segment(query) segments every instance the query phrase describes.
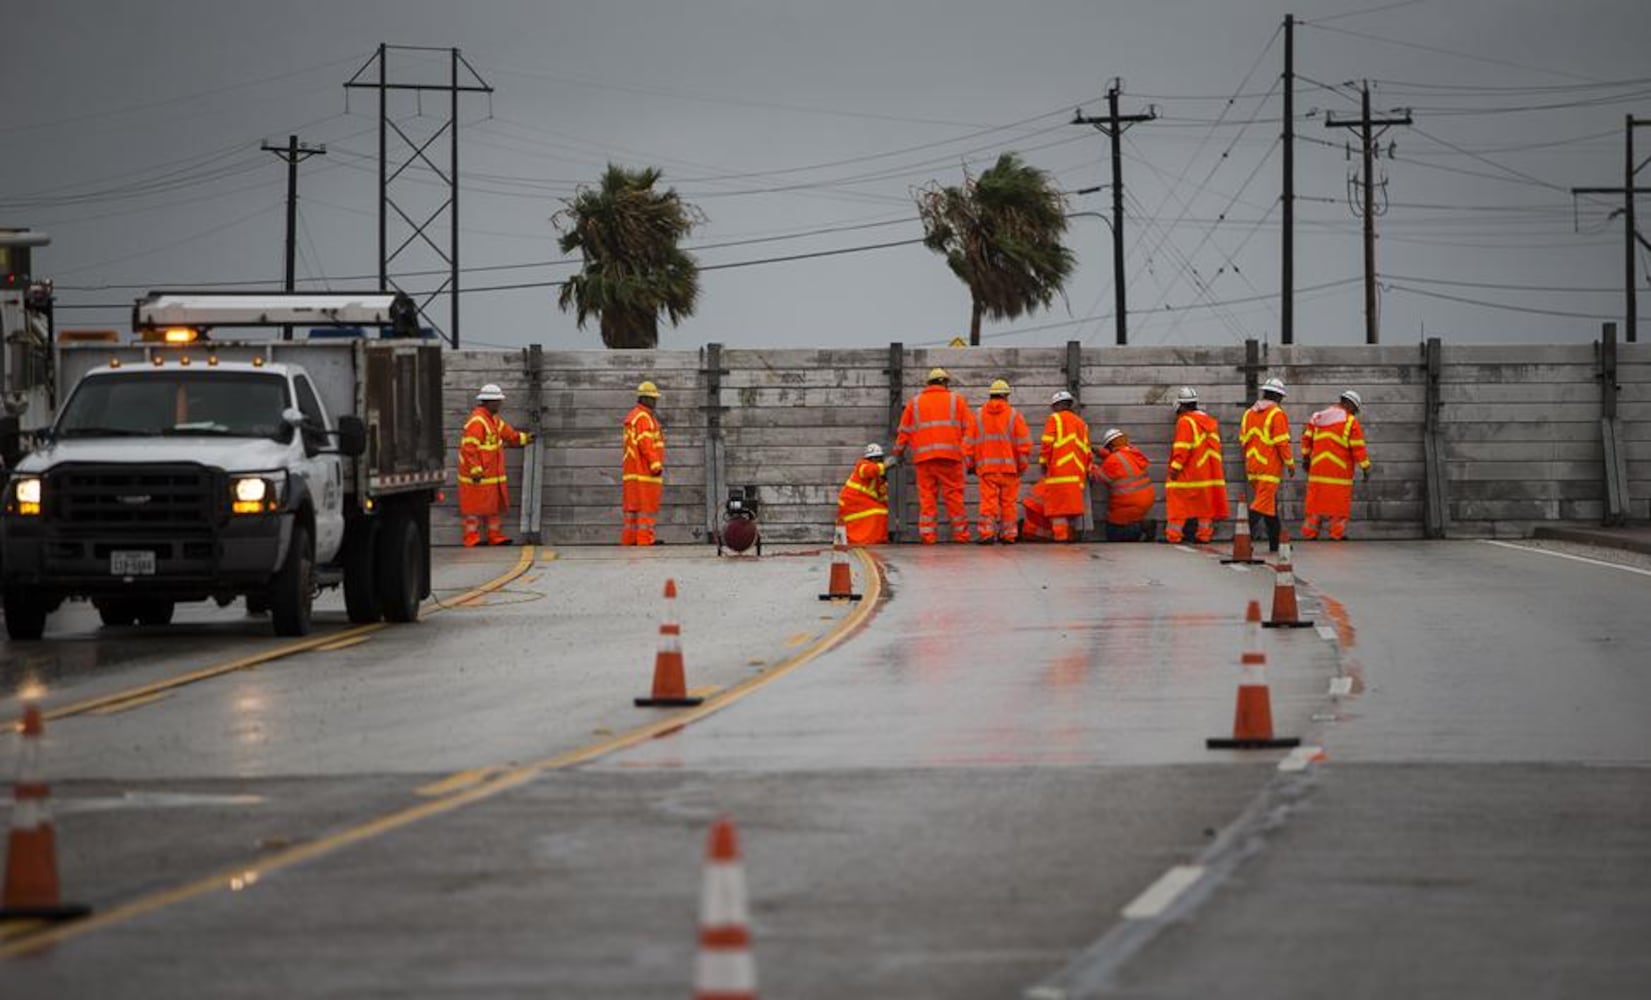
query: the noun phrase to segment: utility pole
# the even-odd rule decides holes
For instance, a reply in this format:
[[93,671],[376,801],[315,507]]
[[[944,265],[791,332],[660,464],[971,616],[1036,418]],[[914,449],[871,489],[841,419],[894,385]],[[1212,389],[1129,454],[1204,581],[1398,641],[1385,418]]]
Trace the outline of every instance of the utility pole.
[[1360,129],[1362,150],[1362,206],[1364,253],[1364,281],[1366,344],[1379,343],[1379,329],[1376,296],[1375,257],[1374,159],[1379,155],[1374,143],[1392,126],[1411,125],[1412,119],[1407,109],[1398,117],[1372,118],[1369,83],[1364,81],[1361,88],[1361,116],[1355,120],[1337,120],[1327,115],[1326,127]]
[[1123,183],[1121,173],[1121,136],[1131,125],[1156,119],[1156,109],[1150,106],[1147,112],[1121,116],[1119,109],[1121,79],[1115,77],[1108,92],[1108,114],[1106,118],[1085,117],[1079,108],[1071,124],[1092,126],[1109,137],[1111,150],[1113,205],[1113,219],[1112,223],[1116,342],[1119,346],[1127,345],[1127,321],[1123,231]]
[[1283,120],[1282,145],[1282,235],[1280,336],[1282,345],[1293,344],[1293,317],[1294,295],[1293,269],[1294,205],[1294,157],[1293,152],[1294,130],[1294,48],[1293,41],[1295,21],[1293,14],[1286,14],[1284,21]]
[[[325,155],[325,147],[300,144],[296,135],[289,135],[286,145],[282,146],[273,145],[267,141],[260,146],[263,151],[274,153],[287,164],[286,234],[285,253],[284,288],[288,293],[295,290],[297,179],[297,165],[312,156]],[[293,326],[283,326],[282,340],[293,340]]]
[[1580,194],[1621,194],[1624,198],[1623,208],[1619,210],[1624,218],[1624,262],[1625,324],[1624,335],[1627,342],[1637,342],[1637,312],[1636,243],[1651,250],[1651,242],[1637,230],[1636,193],[1651,193],[1651,187],[1635,187],[1635,177],[1650,163],[1651,159],[1635,164],[1634,129],[1641,127],[1651,127],[1651,119],[1638,119],[1630,113],[1626,116],[1625,139],[1624,179],[1622,187],[1572,187],[1573,196]]

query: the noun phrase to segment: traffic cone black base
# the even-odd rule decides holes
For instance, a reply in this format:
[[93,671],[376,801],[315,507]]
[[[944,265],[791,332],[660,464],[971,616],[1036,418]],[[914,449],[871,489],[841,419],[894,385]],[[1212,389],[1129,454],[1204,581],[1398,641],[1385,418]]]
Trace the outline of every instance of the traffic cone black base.
[[1261,749],[1292,748],[1300,745],[1300,738],[1285,737],[1287,738],[1260,739],[1211,738],[1206,739],[1206,747],[1210,749]]

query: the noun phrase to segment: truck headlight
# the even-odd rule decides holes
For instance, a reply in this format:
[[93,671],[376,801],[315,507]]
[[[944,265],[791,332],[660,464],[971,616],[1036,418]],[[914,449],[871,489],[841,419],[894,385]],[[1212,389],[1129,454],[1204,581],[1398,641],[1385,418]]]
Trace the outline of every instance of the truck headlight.
[[7,505],[9,510],[23,516],[38,516],[41,511],[41,503],[43,492],[43,480],[37,476],[20,476],[13,480],[12,489],[13,503]]
[[230,491],[231,509],[234,514],[258,514],[277,510],[284,499],[286,480],[284,473],[236,475],[230,479]]

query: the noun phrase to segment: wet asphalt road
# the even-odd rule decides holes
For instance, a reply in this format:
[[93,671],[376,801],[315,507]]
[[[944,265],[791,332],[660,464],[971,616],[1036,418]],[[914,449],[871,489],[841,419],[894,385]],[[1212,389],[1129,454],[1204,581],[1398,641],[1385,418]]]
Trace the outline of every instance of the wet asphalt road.
[[[1628,938],[1651,925],[1647,638],[1648,576],[1484,544],[1370,543],[1298,549],[1304,606],[1324,628],[1266,634],[1277,728],[1328,748],[1328,762],[1280,774],[1281,753],[1207,752],[1202,740],[1230,728],[1244,601],[1270,598],[1271,572],[1220,566],[1213,554],[1163,546],[888,549],[884,600],[865,612],[816,600],[826,569],[815,553],[721,562],[696,550],[565,550],[479,601],[346,645],[227,674],[106,715],[77,715],[49,725],[66,892],[122,918],[29,955],[0,958],[3,996],[295,995],[680,996],[688,991],[702,832],[717,813],[732,814],[744,835],[760,981],[767,996],[1007,997],[1024,995],[1316,995],[1403,990],[1428,995],[1624,995],[1649,977]],[[43,680],[48,708],[277,645],[233,608],[208,613],[185,634],[103,630],[67,615],[44,644],[5,647],[5,681]],[[629,706],[650,675],[663,576],[679,579],[690,687],[756,686],[741,700],[680,730],[577,761],[557,756],[603,744],[659,717]],[[1119,912],[1172,865],[1203,864],[1204,880],[1156,915],[1124,919]],[[448,554],[437,581],[449,596],[511,570],[515,552]],[[238,890],[196,881],[244,865]],[[833,639],[841,644],[799,665],[787,661]],[[16,737],[0,737],[0,766],[10,770]]]

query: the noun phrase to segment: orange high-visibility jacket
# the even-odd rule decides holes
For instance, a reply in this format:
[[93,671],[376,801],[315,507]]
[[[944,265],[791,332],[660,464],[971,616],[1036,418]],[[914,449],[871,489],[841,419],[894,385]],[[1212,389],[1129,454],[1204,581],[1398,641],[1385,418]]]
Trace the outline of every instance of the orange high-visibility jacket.
[[624,483],[641,483],[662,484],[665,456],[665,440],[659,423],[652,410],[638,403],[625,417],[623,423],[623,448],[622,479]]
[[1054,411],[1047,418],[1041,441],[1040,462],[1045,469],[1044,498],[1046,513],[1051,517],[1079,516],[1085,512],[1084,493],[1092,460],[1087,423],[1073,411]]
[[993,474],[1019,475],[1029,466],[1032,444],[1028,426],[1022,415],[1003,398],[992,398],[981,408],[977,423],[978,436],[975,457],[975,472],[982,476]]
[[1229,513],[1218,423],[1214,417],[1202,411],[1192,410],[1178,415],[1169,465],[1170,474],[1165,484],[1169,521],[1176,522],[1189,518],[1226,519]]
[[1100,478],[1108,483],[1110,492],[1106,519],[1109,524],[1122,525],[1137,523],[1147,516],[1156,499],[1156,490],[1148,474],[1149,460],[1138,448],[1130,445],[1109,452],[1101,464],[1099,471]]
[[963,396],[942,385],[929,385],[922,392],[907,401],[900,423],[893,455],[900,458],[910,451],[912,462],[919,463],[935,460],[971,461],[974,455],[976,432],[975,419]]
[[1287,414],[1274,400],[1260,400],[1246,410],[1241,421],[1240,440],[1244,455],[1246,475],[1252,481],[1279,484],[1285,467],[1294,466],[1294,460]]
[[1362,428],[1356,416],[1338,405],[1313,414],[1303,430],[1301,448],[1308,471],[1308,486],[1305,506],[1307,514],[1337,517],[1347,517],[1351,508],[1354,464],[1365,469],[1371,465]]
[[[883,464],[874,459],[860,459],[840,491],[838,505],[838,519],[846,526],[851,543],[865,544],[885,541],[888,510],[888,487]],[[867,520],[873,522],[870,531],[858,531]],[[882,518],[881,531],[875,522]]]
[[477,406],[466,421],[461,434],[458,475],[460,511],[462,515],[495,516],[508,511],[509,499],[503,450],[505,445],[519,446],[525,443],[525,437],[501,417],[491,414],[485,406]]

